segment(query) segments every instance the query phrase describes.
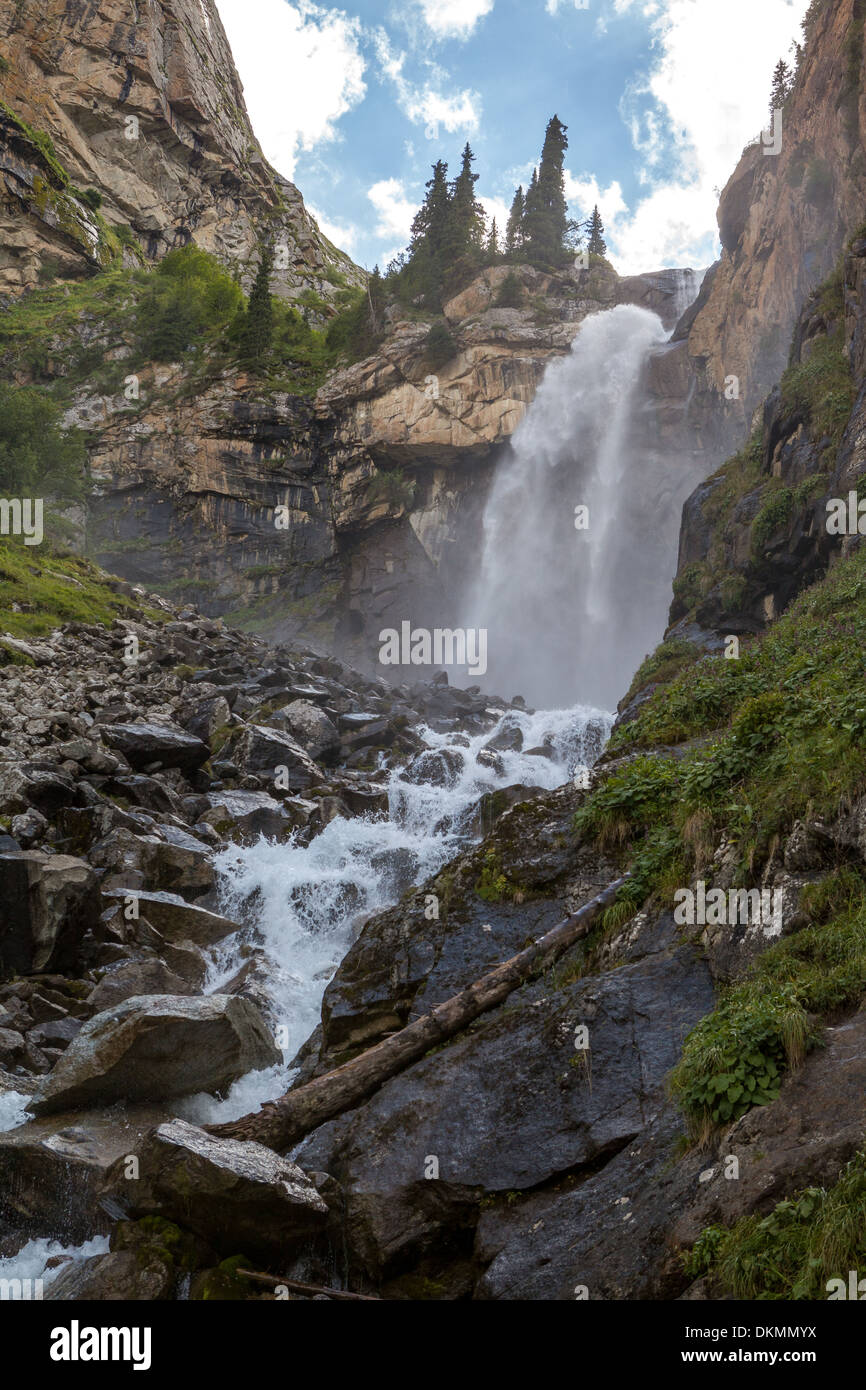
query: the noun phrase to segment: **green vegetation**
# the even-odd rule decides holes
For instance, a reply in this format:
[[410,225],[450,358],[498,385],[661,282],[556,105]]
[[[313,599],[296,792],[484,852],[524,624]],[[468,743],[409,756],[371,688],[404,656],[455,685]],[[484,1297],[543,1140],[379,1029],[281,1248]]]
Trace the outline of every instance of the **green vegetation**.
[[240,361],[249,367],[261,370],[265,365],[272,349],[274,330],[273,302],[270,292],[270,279],[273,263],[273,252],[268,244],[260,248],[259,263],[240,331]]
[[842,1278],[847,1290],[848,1270],[862,1270],[866,1261],[866,1153],[860,1152],[847,1164],[833,1187],[806,1187],[790,1198],[778,1202],[768,1216],[749,1215],[728,1230],[718,1226],[706,1227],[684,1262],[690,1277],[709,1276],[715,1294],[750,1300],[811,1300],[827,1298],[829,1281]]
[[136,327],[139,350],[146,359],[160,362],[179,361],[198,352],[203,352],[210,341],[235,325],[243,308],[243,295],[240,288],[209,254],[190,244],[169,253],[146,279],[146,283],[137,304]]
[[[758,883],[762,866],[799,818],[833,819],[866,788],[866,549],[837,564],[822,582],[801,595],[770,631],[733,661],[662,646],[642,669],[638,684],[667,669],[674,672],[650,694],[632,721],[616,730],[609,745],[611,754],[636,753],[599,784],[575,815],[576,829],[633,870],[606,922],[617,926],[646,902],[672,906],[673,891],[697,872],[712,881],[711,849],[725,839],[735,853],[738,885]],[[784,1074],[818,1041],[822,1021],[857,1002],[866,992],[866,886],[854,870],[843,867],[801,897],[809,925],[770,947],[689,1036],[671,1083],[695,1139],[774,1096]],[[649,750],[672,744],[688,745],[681,760]]]
[[[106,576],[91,563],[81,557],[47,553],[47,546],[28,547],[9,537],[0,541],[0,625],[5,632],[17,638],[38,637],[69,621],[109,625],[119,616],[141,609],[113,591]],[[3,648],[0,637],[0,663],[8,664],[10,648]],[[144,610],[152,617],[161,618],[160,610]]]
[[0,492],[5,496],[76,496],[81,494],[86,453],[80,430],[65,431],[61,428],[59,407],[43,389],[32,387],[15,387],[0,381]]

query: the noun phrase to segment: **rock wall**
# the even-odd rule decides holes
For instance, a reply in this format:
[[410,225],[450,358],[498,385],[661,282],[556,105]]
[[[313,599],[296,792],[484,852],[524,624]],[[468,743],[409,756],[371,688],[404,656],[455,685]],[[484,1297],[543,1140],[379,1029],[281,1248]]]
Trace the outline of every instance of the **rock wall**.
[[[91,0],[34,0],[26,5],[4,0],[0,4],[0,97],[0,291],[15,292],[35,286],[47,261],[67,277],[86,273],[118,249],[117,226],[127,255],[156,259],[190,239],[240,271],[246,285],[254,272],[257,241],[267,233],[279,247],[273,281],[274,292],[290,299],[310,287],[326,299],[334,298],[334,271],[357,285],[364,275],[321,234],[296,187],[267,165],[253,133],[228,43],[213,0]],[[102,195],[98,215],[79,194],[90,188]]]

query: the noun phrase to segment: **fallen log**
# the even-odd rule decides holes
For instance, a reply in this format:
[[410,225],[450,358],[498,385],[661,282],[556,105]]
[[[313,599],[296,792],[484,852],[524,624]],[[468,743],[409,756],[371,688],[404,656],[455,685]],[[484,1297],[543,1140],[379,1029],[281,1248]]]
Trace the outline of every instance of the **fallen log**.
[[256,1142],[282,1153],[321,1124],[351,1108],[434,1047],[465,1029],[473,1020],[498,1005],[519,986],[548,968],[572,945],[589,932],[601,910],[610,904],[629,875],[624,875],[532,944],[423,1016],[332,1071],[288,1092],[254,1112],[231,1122],[202,1126],[206,1131],[219,1137]]
[[284,1286],[288,1291],[299,1293],[308,1297],[325,1296],[336,1301],[382,1301],[375,1295],[366,1295],[303,1282],[238,1268],[235,1274],[275,1289]]

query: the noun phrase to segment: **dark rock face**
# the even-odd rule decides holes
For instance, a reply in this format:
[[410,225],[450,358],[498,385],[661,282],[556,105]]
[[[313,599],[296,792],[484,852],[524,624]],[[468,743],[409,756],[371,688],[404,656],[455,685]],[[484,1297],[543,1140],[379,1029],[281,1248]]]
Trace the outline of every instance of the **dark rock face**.
[[33,972],[74,969],[84,933],[96,925],[100,909],[96,872],[87,862],[65,855],[51,855],[35,850],[21,850],[0,854],[0,979]]
[[[539,984],[479,1022],[470,1034],[388,1082],[357,1114],[332,1121],[306,1140],[297,1155],[302,1165],[331,1171],[343,1184],[353,1247],[364,1255],[370,1273],[385,1272],[408,1253],[418,1256],[449,1226],[465,1220],[467,1203],[473,1193],[531,1189],[615,1151],[641,1131],[662,1103],[664,1076],[678,1058],[684,1034],[712,1007],[713,991],[707,969],[686,947],[550,992]],[[589,1049],[575,1051],[576,1030],[588,1027]],[[436,1179],[426,1177],[430,1157],[437,1163]]]
[[106,743],[111,747],[120,750],[132,766],[140,770],[148,769],[155,764],[165,768],[176,767],[186,771],[193,770],[206,760],[208,753],[207,745],[201,740],[177,728],[146,723],[131,724],[115,723],[100,730]]
[[228,1256],[240,1250],[286,1258],[294,1245],[322,1228],[329,1209],[303,1170],[262,1146],[215,1138],[194,1126],[177,1119],[152,1131],[138,1149],[139,1176],[133,1183],[127,1179],[122,1160],[106,1175],[106,1188],[134,1217],[159,1216],[178,1222],[207,1241],[210,1246]]

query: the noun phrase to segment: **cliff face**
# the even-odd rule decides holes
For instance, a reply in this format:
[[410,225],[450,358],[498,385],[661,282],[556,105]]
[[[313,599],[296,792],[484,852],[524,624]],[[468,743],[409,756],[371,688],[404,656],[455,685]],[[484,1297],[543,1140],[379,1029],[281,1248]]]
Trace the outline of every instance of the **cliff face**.
[[[361,284],[363,274],[320,233],[295,186],[277,174],[264,159],[252,131],[229,47],[213,0],[95,0],[35,0],[25,6],[4,0],[0,4],[0,92],[4,105],[0,110],[0,290],[16,292],[35,285],[47,261],[65,276],[77,276],[105,263],[120,241],[127,254],[156,259],[190,238],[240,272],[246,284],[254,270],[257,241],[266,233],[279,247],[272,290],[290,299],[310,287],[326,299],[334,297],[333,272]],[[79,195],[91,188],[102,196],[98,211]]]
[[[394,319],[377,354],[329,376],[312,401],[267,390],[235,371],[204,382],[186,380],[180,368],[159,369],[141,378],[141,405],[133,411],[123,396],[96,395],[82,387],[67,419],[91,430],[91,468],[97,487],[90,508],[89,545],[94,557],[112,572],[148,583],[281,638],[296,634],[342,651],[363,667],[375,653],[370,634],[411,614],[418,623],[450,609],[463,580],[461,562],[472,553],[492,467],[534,395],[548,361],[566,352],[585,317],[624,302],[651,308],[672,328],[683,296],[681,272],[623,279],[603,268],[553,277],[524,266],[513,268],[522,286],[522,308],[504,308],[495,303],[508,269],[499,266],[484,272],[444,307],[453,345],[446,361],[430,358],[430,321]],[[682,427],[689,379],[656,370],[667,435]],[[111,342],[107,352],[124,351],[122,342]]]
[[[752,414],[784,371],[794,324],[807,297],[834,267],[846,239],[862,221],[866,186],[866,101],[864,97],[863,0],[828,0],[813,10],[807,44],[793,92],[784,106],[779,153],[774,155],[759,142],[748,147],[722,193],[718,214],[722,252],[688,331],[686,350],[696,385],[691,417],[697,422],[710,420],[729,447],[740,441]],[[739,398],[725,399],[725,386],[731,377],[738,378]]]

